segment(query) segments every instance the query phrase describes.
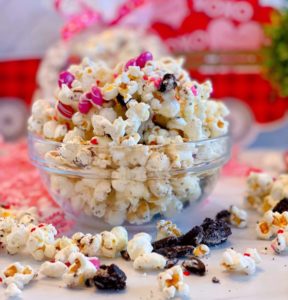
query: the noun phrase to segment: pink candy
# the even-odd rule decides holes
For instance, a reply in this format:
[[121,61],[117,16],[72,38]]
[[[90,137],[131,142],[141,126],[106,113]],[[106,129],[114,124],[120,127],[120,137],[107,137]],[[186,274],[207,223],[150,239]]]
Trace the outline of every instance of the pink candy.
[[128,61],[125,66],[125,71],[127,71],[130,66],[140,66],[138,67],[143,68],[146,64],[149,61],[153,60],[153,54],[147,51],[142,53],[136,58],[133,58]]
[[194,86],[193,87],[192,85],[191,90],[194,96],[197,96],[198,94],[197,88]]
[[90,93],[88,94],[84,94],[80,99],[78,105],[79,112],[83,114],[87,114],[90,110],[92,108],[92,104],[90,98],[91,97]]
[[61,115],[63,117],[67,119],[71,119],[75,111],[74,110],[71,106],[61,103],[63,102],[58,101],[57,105],[57,109],[58,111]]
[[125,71],[127,71],[130,66],[136,66],[136,60],[137,59],[133,58],[131,59],[126,63],[125,67]]
[[148,51],[141,53],[136,59],[136,65],[140,67],[141,68],[143,68],[146,64],[149,61],[153,60],[153,55],[149,52]]
[[99,259],[96,257],[90,257],[89,260],[95,267],[97,269],[99,269],[101,264]]
[[58,84],[61,89],[63,83],[64,84],[66,84],[70,89],[72,86],[72,84],[75,79],[74,75],[71,73],[67,71],[64,71],[59,74]]
[[92,86],[91,93],[89,93],[89,97],[91,100],[92,104],[100,106],[104,105],[103,104],[103,99],[100,89],[96,86],[94,86],[93,88]]

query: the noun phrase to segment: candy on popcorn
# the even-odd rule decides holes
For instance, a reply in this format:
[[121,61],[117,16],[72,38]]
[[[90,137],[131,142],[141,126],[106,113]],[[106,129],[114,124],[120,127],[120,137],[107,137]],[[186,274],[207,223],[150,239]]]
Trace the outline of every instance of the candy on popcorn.
[[221,264],[223,268],[227,271],[232,272],[243,272],[248,275],[252,275],[256,270],[256,265],[260,263],[261,262],[261,258],[258,253],[256,249],[250,249],[250,248],[246,250],[244,254],[239,253],[235,251],[232,249],[227,249],[223,254]]
[[133,265],[134,269],[143,270],[160,270],[165,268],[167,261],[167,259],[163,256],[157,253],[146,253],[139,256],[134,260]]
[[63,274],[67,271],[68,267],[63,263],[60,261],[51,262],[45,261],[40,267],[40,268],[39,272],[47,277],[56,278],[61,278]]
[[128,241],[127,250],[128,253],[132,261],[133,260],[134,261],[137,257],[144,254],[151,253],[153,249],[153,247],[151,244],[152,239],[150,235],[146,233],[139,233],[135,235],[134,236],[131,240]]
[[161,290],[167,299],[171,299],[177,296],[189,296],[189,285],[184,282],[184,278],[182,268],[179,266],[175,266],[163,272],[158,275],[158,282]]
[[87,257],[86,257],[81,253],[72,253],[69,258],[70,266],[64,274],[62,278],[64,282],[67,286],[71,288],[80,287],[84,286],[86,280],[89,279],[93,278],[97,270],[92,262],[91,263]]

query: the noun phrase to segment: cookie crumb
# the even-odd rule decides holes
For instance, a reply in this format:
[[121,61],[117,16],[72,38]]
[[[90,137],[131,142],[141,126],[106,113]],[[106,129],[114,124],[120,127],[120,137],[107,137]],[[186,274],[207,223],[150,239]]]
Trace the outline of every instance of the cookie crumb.
[[219,279],[218,278],[214,276],[212,279],[212,282],[216,284],[220,284],[221,283]]

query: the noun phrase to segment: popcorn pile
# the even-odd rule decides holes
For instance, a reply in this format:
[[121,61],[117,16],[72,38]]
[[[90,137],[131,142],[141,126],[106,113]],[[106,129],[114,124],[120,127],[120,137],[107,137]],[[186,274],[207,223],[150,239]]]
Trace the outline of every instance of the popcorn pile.
[[[197,145],[187,142],[213,138],[225,135],[228,130],[228,123],[224,118],[229,113],[224,104],[209,99],[212,88],[210,82],[200,84],[191,80],[188,74],[182,67],[182,61],[173,59],[169,57],[154,61],[151,52],[143,52],[137,57],[131,59],[127,62],[118,64],[113,70],[102,61],[94,62],[86,58],[78,65],[74,65],[59,75],[59,88],[57,92],[57,103],[54,107],[46,100],[39,100],[34,103],[28,125],[29,131],[44,138],[51,143],[36,141],[33,150],[51,168],[74,172],[76,176],[50,174],[49,187],[56,199],[60,198],[72,211],[83,212],[87,215],[102,218],[109,224],[118,225],[127,221],[132,224],[142,224],[148,222],[157,214],[172,215],[182,210],[184,203],[195,201],[200,198],[203,192],[201,185],[205,185],[205,181],[216,176],[218,169],[212,169],[204,176],[193,175],[185,170],[201,163],[223,156],[228,151],[224,141],[211,139],[211,142]],[[85,178],[88,171],[93,177]]]
[[271,209],[280,201],[285,198],[288,198],[288,174],[283,174],[275,179],[267,173],[251,173],[248,177],[246,182],[247,186],[247,190],[245,198],[246,202],[248,206],[255,209],[261,213],[264,213]]
[[225,251],[223,255],[221,264],[223,268],[227,271],[232,272],[243,272],[247,274],[248,275],[255,273],[256,269],[256,265],[259,264],[262,260],[256,249],[248,248],[245,252],[244,254],[239,253],[235,251],[232,249],[228,249]]

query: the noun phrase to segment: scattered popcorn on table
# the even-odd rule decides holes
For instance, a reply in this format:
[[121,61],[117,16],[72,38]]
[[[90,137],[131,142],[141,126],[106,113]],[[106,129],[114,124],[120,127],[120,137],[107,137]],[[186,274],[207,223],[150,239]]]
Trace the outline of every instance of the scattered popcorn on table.
[[182,268],[179,266],[175,266],[163,272],[158,275],[158,280],[160,288],[163,293],[167,299],[171,299],[178,296],[189,296],[189,285],[184,282],[184,278]]
[[2,283],[7,287],[5,293],[8,297],[12,297],[21,296],[21,290],[23,290],[24,286],[29,284],[37,275],[35,272],[29,265],[25,266],[18,262],[17,262],[10,265],[0,272],[0,278],[2,279]]
[[201,258],[209,255],[210,253],[210,249],[207,245],[203,244],[199,244],[201,245],[196,246],[194,250],[193,251],[193,255],[197,257],[200,257]]
[[230,214],[230,219],[229,217],[230,224],[234,226],[239,228],[243,228],[247,227],[247,220],[248,216],[246,211],[237,207],[238,206],[232,205],[229,210]]
[[72,253],[69,258],[70,266],[66,271],[62,277],[65,284],[70,288],[81,287],[85,285],[85,281],[94,277],[95,275],[97,270],[93,263],[89,261],[90,260],[81,253]]
[[279,230],[288,231],[288,211],[284,211],[283,213],[273,212],[271,209],[264,214],[263,219],[259,221],[256,225],[256,231],[258,238],[263,239],[269,239],[274,236],[276,235]]
[[156,240],[160,240],[167,237],[172,236],[178,237],[182,235],[182,233],[180,229],[174,224],[171,221],[161,220],[157,223],[157,233]]
[[152,239],[150,235],[146,233],[139,233],[135,235],[134,236],[131,240],[128,241],[127,247],[127,251],[132,261],[133,260],[134,261],[137,257],[144,254],[151,253],[153,249],[153,247],[151,244]]
[[61,278],[63,274],[67,271],[68,267],[63,263],[60,261],[51,262],[45,261],[40,267],[40,268],[39,272],[44,275],[48,277],[55,278]]
[[223,254],[221,264],[223,268],[227,271],[232,272],[243,272],[247,274],[248,275],[255,273],[256,269],[256,265],[258,264],[262,261],[256,249],[254,249],[248,248],[245,252],[244,254],[239,253],[231,249],[227,249]]

